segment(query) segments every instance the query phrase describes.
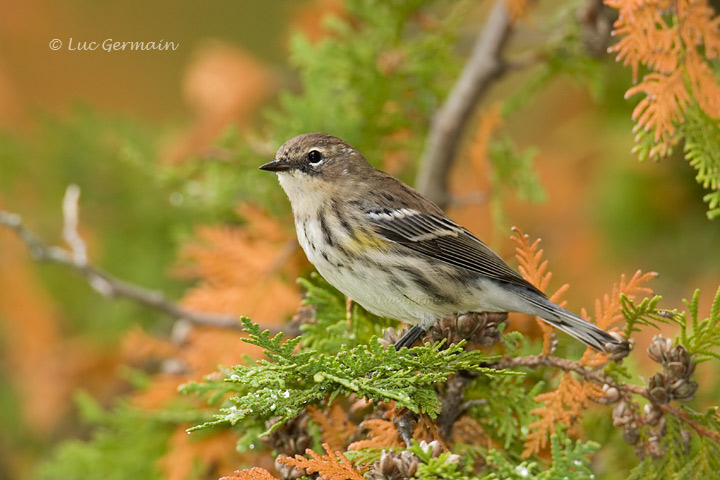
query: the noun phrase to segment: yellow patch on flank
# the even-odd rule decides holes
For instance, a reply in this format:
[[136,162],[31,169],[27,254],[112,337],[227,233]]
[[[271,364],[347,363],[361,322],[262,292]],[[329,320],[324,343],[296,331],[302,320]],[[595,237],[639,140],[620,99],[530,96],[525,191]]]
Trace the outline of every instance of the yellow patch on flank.
[[374,232],[369,230],[363,230],[356,232],[355,236],[348,241],[346,248],[351,251],[356,252],[368,249],[377,249],[386,250],[389,246],[389,242],[378,235]]

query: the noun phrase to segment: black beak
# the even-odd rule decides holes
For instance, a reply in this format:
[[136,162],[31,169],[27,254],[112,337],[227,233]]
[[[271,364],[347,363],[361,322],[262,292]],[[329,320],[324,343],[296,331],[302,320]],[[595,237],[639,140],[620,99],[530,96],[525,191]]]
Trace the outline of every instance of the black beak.
[[267,171],[276,172],[281,172],[290,170],[292,168],[288,164],[278,159],[274,159],[273,161],[267,163],[260,166],[259,169]]

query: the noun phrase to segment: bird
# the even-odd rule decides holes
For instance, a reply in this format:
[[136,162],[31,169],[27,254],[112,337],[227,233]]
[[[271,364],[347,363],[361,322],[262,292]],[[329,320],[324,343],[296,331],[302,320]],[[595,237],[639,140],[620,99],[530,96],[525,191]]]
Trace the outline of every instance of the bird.
[[481,312],[518,312],[533,315],[600,352],[611,353],[627,343],[618,333],[611,334],[549,300],[545,294],[508,266],[501,257],[467,229],[450,219],[443,210],[419,192],[398,179],[371,166],[363,154],[341,139],[325,133],[314,132],[298,135],[286,141],[278,150],[273,160],[260,166],[262,170],[276,173],[280,185],[290,201],[298,240],[308,259],[330,284],[371,313],[413,325],[394,345],[396,349],[412,346],[437,320],[458,313]]

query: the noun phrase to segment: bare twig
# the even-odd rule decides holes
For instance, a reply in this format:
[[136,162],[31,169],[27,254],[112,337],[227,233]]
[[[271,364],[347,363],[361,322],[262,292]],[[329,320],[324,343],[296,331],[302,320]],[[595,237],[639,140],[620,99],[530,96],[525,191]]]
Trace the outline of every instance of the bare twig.
[[502,0],[496,0],[463,71],[444,104],[436,114],[430,131],[416,182],[418,189],[441,207],[446,207],[450,199],[447,187],[447,180],[451,165],[456,155],[465,126],[471,118],[474,109],[492,84],[507,71],[507,65],[503,57],[503,51],[512,31],[512,21]]
[[70,247],[70,251],[60,247],[47,245],[23,225],[21,217],[16,214],[0,210],[0,224],[14,231],[30,250],[31,254],[36,260],[61,265],[70,269],[84,278],[90,286],[104,296],[110,298],[126,298],[177,319],[183,319],[196,325],[242,330],[242,325],[237,317],[232,315],[207,313],[189,310],[166,298],[163,293],[138,286],[122,280],[87,262],[85,245],[77,231],[78,220],[77,205],[80,190],[72,184],[67,190],[63,203],[64,222],[63,237]]
[[63,238],[71,248],[75,264],[84,265],[87,263],[87,254],[86,245],[78,233],[79,217],[79,210],[78,205],[80,194],[80,190],[77,185],[72,184],[67,187],[63,200],[62,206],[64,222],[63,231]]
[[664,412],[677,418],[696,430],[698,434],[710,438],[720,445],[720,433],[710,430],[696,422],[685,412],[667,403],[658,403],[653,400],[645,387],[628,384],[620,384],[600,370],[594,370],[586,368],[580,364],[566,359],[544,355],[516,357],[506,357],[492,364],[493,368],[501,369],[518,367],[522,366],[529,367],[548,366],[558,368],[564,371],[577,373],[587,381],[591,381],[600,386],[607,385],[616,389],[626,396],[633,394],[639,395],[647,399],[655,406]]
[[558,368],[564,371],[572,371],[582,376],[585,380],[592,381],[601,385],[606,384],[618,388],[620,387],[613,379],[599,370],[591,370],[578,363],[567,359],[546,355],[534,355],[536,356],[514,357],[506,357],[490,365],[494,368],[499,369],[513,368],[522,366],[529,367],[548,366]]

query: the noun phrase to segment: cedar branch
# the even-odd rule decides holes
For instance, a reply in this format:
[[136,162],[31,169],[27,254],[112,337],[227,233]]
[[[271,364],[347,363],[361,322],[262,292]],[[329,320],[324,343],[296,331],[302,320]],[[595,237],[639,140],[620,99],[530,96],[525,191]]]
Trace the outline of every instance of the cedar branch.
[[720,433],[710,430],[696,422],[685,412],[667,403],[657,403],[653,401],[645,387],[634,385],[618,383],[600,370],[589,369],[576,362],[557,357],[545,355],[537,355],[522,357],[506,357],[490,365],[494,368],[501,369],[520,367],[528,367],[532,368],[546,366],[557,368],[567,372],[574,372],[580,375],[587,381],[593,382],[600,386],[606,385],[613,387],[626,396],[633,394],[643,396],[665,413],[674,416],[694,429],[698,434],[710,438],[720,445]]
[[449,171],[460,144],[460,139],[467,123],[472,117],[472,113],[491,85],[508,70],[508,65],[503,58],[503,52],[512,31],[513,22],[508,13],[503,0],[497,0],[489,14],[483,28],[476,41],[472,52],[460,76],[442,107],[436,114],[431,127],[416,181],[417,189],[443,208],[451,201],[447,186]]

